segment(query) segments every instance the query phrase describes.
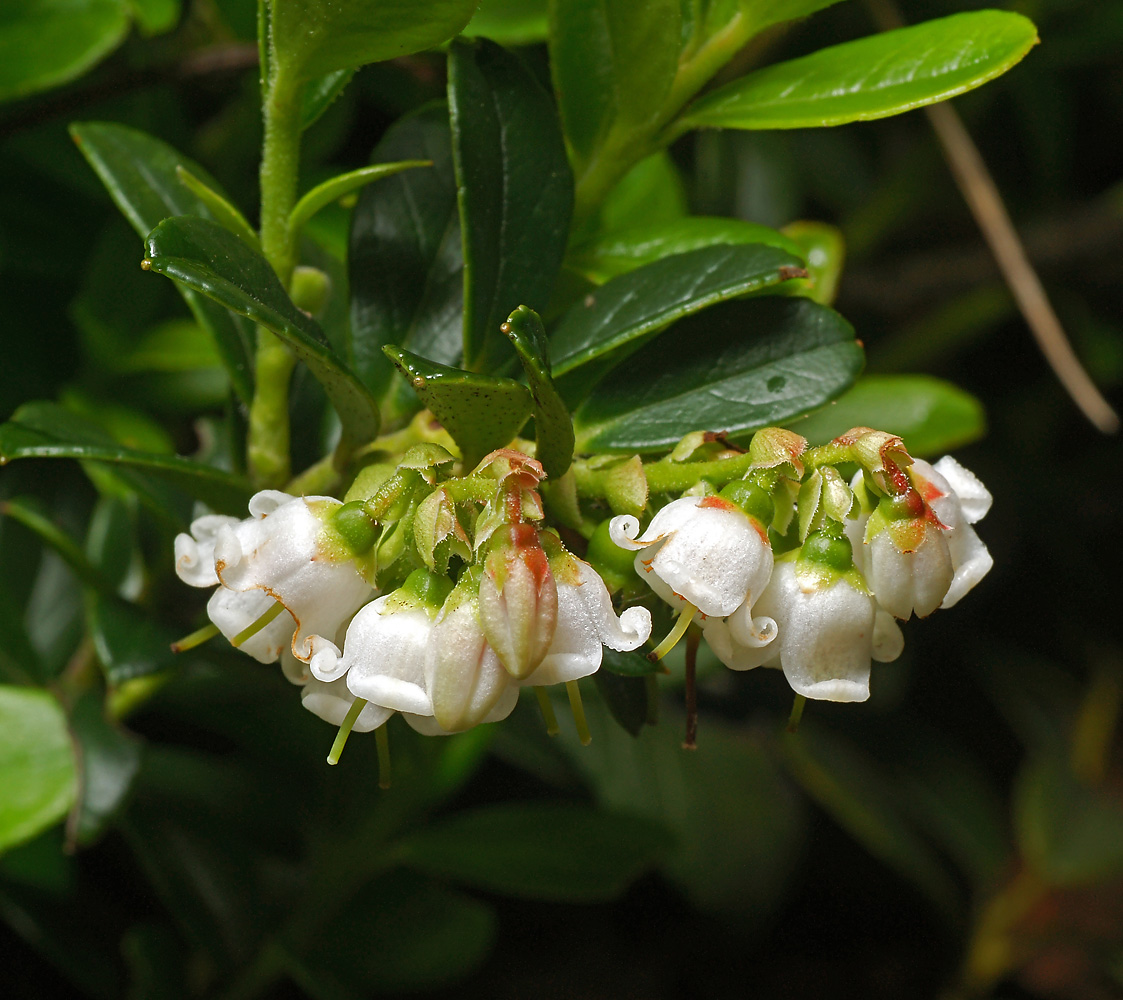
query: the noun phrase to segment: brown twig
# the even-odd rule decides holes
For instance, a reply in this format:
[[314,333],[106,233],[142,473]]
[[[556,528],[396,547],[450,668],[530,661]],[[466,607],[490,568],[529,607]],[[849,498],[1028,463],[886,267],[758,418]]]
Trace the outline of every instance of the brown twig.
[[[1068,339],[1010,218],[1000,193],[979,151],[955,110],[946,102],[925,109],[958,186],[968,204],[1031,331],[1057,377],[1089,421],[1104,433],[1115,433],[1120,427],[1119,418],[1083,368]],[[902,27],[904,21],[892,0],[866,0],[876,24],[884,30]]]
[[698,719],[696,673],[697,654],[700,641],[700,631],[692,626],[687,633],[685,648],[685,692],[686,728],[683,749],[693,750],[697,749],[697,725]]

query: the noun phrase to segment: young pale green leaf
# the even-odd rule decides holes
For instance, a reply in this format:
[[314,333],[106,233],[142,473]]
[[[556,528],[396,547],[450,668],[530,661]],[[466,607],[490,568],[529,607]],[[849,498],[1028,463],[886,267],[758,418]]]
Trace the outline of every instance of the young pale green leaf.
[[918,457],[941,454],[979,439],[985,432],[985,413],[981,403],[972,395],[948,382],[928,376],[869,375],[863,378],[828,407],[788,426],[815,444],[825,443],[855,426],[872,426],[902,436],[911,455]]
[[607,901],[618,897],[636,877],[655,864],[671,848],[671,837],[651,820],[596,810],[586,805],[559,803],[507,803],[464,812],[433,822],[396,845],[395,855],[413,869],[494,892],[531,899],[573,902]]
[[342,69],[327,74],[309,83],[305,88],[302,95],[301,124],[302,129],[307,129],[321,116],[343,91],[354,75],[354,69]]
[[254,249],[260,249],[260,241],[257,234],[239,210],[224,197],[180,164],[176,168],[176,177],[206,205],[215,220],[240,238]]
[[645,141],[654,131],[676,75],[681,41],[681,0],[648,0],[640,5],[630,0],[558,0],[551,4],[549,50],[554,84],[566,136],[573,154],[576,173],[580,176],[597,156],[622,156],[636,141]]
[[275,0],[271,5],[271,33],[273,54],[278,69],[295,80],[307,80],[341,70],[355,69],[366,64],[404,56],[436,46],[457,34],[467,23],[478,5],[478,0],[375,0]]
[[797,245],[797,252],[805,261],[809,276],[804,282],[804,294],[823,305],[831,305],[834,301],[845,257],[845,244],[841,231],[826,223],[800,220],[789,224],[782,230],[782,234]]
[[850,325],[833,311],[804,298],[769,296],[725,304],[683,321],[616,369],[578,409],[574,416],[578,451],[650,452],[668,449],[688,430],[716,431],[735,436],[784,421],[826,403],[852,385],[862,368],[863,354]]
[[485,37],[501,44],[514,46],[534,44],[546,41],[548,36],[548,0],[482,0],[477,11],[461,33],[468,37]]
[[684,181],[679,169],[666,151],[662,150],[642,159],[623,176],[599,205],[594,224],[582,230],[582,240],[643,226],[674,222],[687,216],[689,211]]
[[413,160],[395,163],[373,165],[336,176],[312,189],[300,198],[290,213],[289,224],[291,230],[297,233],[314,214],[332,202],[372,182],[415,167],[427,167],[432,165],[431,161]]
[[383,349],[426,407],[434,414],[456,442],[465,465],[471,469],[486,454],[509,443],[528,418],[533,407],[530,390],[513,379],[475,374],[437,364],[392,345],[388,345]]
[[61,819],[71,807],[77,791],[77,774],[74,753],[63,712],[55,698],[47,691],[22,687],[0,686],[0,786],[4,791],[0,798],[0,852],[28,840]]
[[141,451],[122,446],[78,415],[50,402],[32,402],[20,407],[8,422],[0,426],[0,464],[23,458],[67,458],[110,463],[134,468],[147,476],[161,480],[223,512],[235,514],[244,512],[246,503],[253,491],[248,482],[221,470],[182,457]]
[[[203,169],[166,144],[140,131],[116,123],[74,123],[70,128],[71,135],[121,211],[142,238],[166,218],[179,215],[212,216],[209,206],[186,186],[177,174],[177,168],[182,167],[213,191],[221,193],[218,186]],[[238,396],[248,404],[253,397],[253,326],[195,291],[181,287],[181,293],[197,320],[212,336]]]
[[391,126],[372,154],[374,164],[423,159],[433,163],[428,169],[405,172],[363,190],[352,216],[348,265],[351,290],[351,362],[358,376],[382,402],[388,419],[407,414],[418,405],[407,384],[394,377],[394,367],[381,349],[390,342],[444,365],[458,364],[462,354],[463,263],[447,108],[442,104],[429,106]]
[[545,310],[566,247],[574,189],[553,101],[519,57],[484,39],[471,43],[458,40],[450,50],[448,92],[465,269],[464,300],[464,368],[491,373],[510,359],[510,349],[498,327],[520,303],[540,311]]
[[802,58],[770,66],[734,81],[703,97],[685,113],[674,127],[676,133],[699,127],[769,129],[829,126],[884,117],[943,100],[973,89],[1001,74],[1020,61],[1037,41],[1036,27],[1025,17],[1005,11],[984,10],[953,15],[824,49]]
[[519,306],[501,327],[514,346],[527,379],[533,401],[533,410],[537,443],[536,456],[549,477],[556,479],[565,474],[572,461],[574,446],[574,431],[569,411],[553,384],[549,359],[549,347],[541,320],[536,313],[524,306]]
[[10,100],[61,84],[82,74],[119,45],[128,31],[130,19],[128,5],[118,0],[38,0],[32,3],[6,3],[0,18],[0,101]]
[[317,323],[293,305],[271,266],[264,258],[224,228],[207,220],[191,217],[175,217],[160,224],[146,239],[146,266],[209,297],[228,308],[270,329],[282,339],[320,382],[336,410],[343,426],[344,447],[360,445],[376,437],[379,426],[378,408],[371,395],[331,349]]
[[801,260],[782,250],[762,245],[731,246],[721,244],[667,257],[610,280],[567,312],[550,338],[554,375],[559,380],[559,390],[570,404],[581,399],[593,384],[625,356],[673,322],[723,300],[755,292],[806,275]]
[[597,284],[669,256],[716,245],[762,244],[783,250],[796,257],[803,257],[803,250],[796,241],[770,227],[735,219],[699,216],[643,225],[606,233],[571,250],[566,256],[566,266]]
[[707,48],[728,51],[727,60],[749,39],[771,25],[806,16],[840,1],[838,0],[703,0],[682,3],[684,47],[681,58],[686,63],[708,56]]

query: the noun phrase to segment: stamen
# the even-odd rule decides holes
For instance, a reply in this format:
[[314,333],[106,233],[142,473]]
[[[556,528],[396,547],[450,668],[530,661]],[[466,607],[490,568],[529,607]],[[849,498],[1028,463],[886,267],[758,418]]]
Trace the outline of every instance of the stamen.
[[172,643],[171,650],[175,653],[183,652],[197,647],[217,635],[220,631],[217,625],[211,623]]
[[648,654],[648,659],[653,662],[662,659],[677,643],[682,637],[697,612],[695,605],[687,604],[680,613],[675,625],[667,636],[653,651]]
[[546,724],[547,734],[552,737],[557,736],[560,731],[556,716],[549,696],[543,687],[537,685],[534,689],[545,724]]
[[386,722],[375,730],[375,736],[379,767],[379,787],[384,790],[391,788],[391,765],[388,732]]
[[278,601],[261,616],[231,639],[231,645],[236,648],[261,631],[279,616],[285,609],[282,602]]
[[352,704],[338,732],[327,758],[327,762],[331,765],[337,764],[353,727],[367,703],[366,699],[356,698]]
[[794,700],[788,723],[786,729],[787,733],[792,734],[796,733],[799,727],[807,697],[796,693]]
[[590,744],[592,738],[589,730],[577,680],[566,682],[566,688],[578,736],[582,744],[586,746]]

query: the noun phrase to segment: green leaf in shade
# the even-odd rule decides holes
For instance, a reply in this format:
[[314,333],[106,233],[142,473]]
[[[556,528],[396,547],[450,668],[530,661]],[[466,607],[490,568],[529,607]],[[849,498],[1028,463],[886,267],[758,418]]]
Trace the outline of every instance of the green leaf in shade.
[[301,126],[305,130],[314,123],[340,95],[354,75],[354,69],[342,69],[327,74],[309,83],[305,88],[302,95]]
[[[405,869],[383,875],[356,893],[341,914],[310,946],[303,964],[321,991],[316,995],[329,996],[331,985],[338,984],[351,996],[369,996],[372,992],[391,994],[411,993],[459,983],[483,963],[495,940],[498,922],[489,905]],[[355,947],[356,940],[364,942],[362,948]]]
[[863,353],[849,324],[834,311],[806,299],[771,296],[724,304],[686,320],[616,368],[574,414],[578,451],[652,452],[669,448],[689,430],[709,430],[736,437],[758,428],[783,422],[826,403],[852,385],[863,367]]
[[615,720],[622,728],[633,736],[637,736],[649,720],[648,687],[643,677],[622,675],[607,669],[600,669],[593,676],[593,680],[602,699]]
[[79,698],[71,712],[70,724],[79,752],[80,792],[70,822],[70,832],[73,842],[84,845],[91,843],[101,834],[120,808],[139,769],[141,749],[140,744],[107,718],[104,703],[99,694],[91,691]]
[[[723,35],[732,35],[735,39],[748,40],[770,25],[806,16],[840,1],[838,0],[708,0],[700,4],[685,1],[682,5],[684,50],[681,57],[689,62],[708,44],[726,47]],[[728,54],[732,56],[740,45]]]
[[427,0],[422,4],[408,0],[302,0],[271,4],[271,40],[277,67],[295,80],[307,80],[340,70],[355,69],[366,64],[404,56],[436,46],[457,34],[469,22],[479,0]]
[[297,233],[314,214],[332,202],[372,182],[412,168],[432,166],[430,161],[412,160],[401,162],[370,166],[336,176],[312,189],[300,198],[290,213],[289,224],[291,230]]
[[229,201],[182,165],[177,165],[176,170],[177,178],[206,205],[213,219],[232,232],[254,249],[260,249],[259,237],[239,210]]
[[491,373],[510,358],[510,350],[498,327],[520,303],[540,312],[546,308],[566,246],[574,191],[565,148],[552,99],[519,57],[484,39],[471,43],[458,40],[450,50],[448,95],[465,267],[463,368]]
[[514,346],[527,379],[533,401],[533,408],[537,446],[536,456],[550,478],[560,478],[568,469],[573,459],[574,435],[572,421],[568,409],[555,388],[551,376],[548,341],[540,317],[526,306],[520,306],[510,316],[502,328]]
[[613,650],[604,646],[602,664],[602,670],[624,677],[642,677],[666,671],[661,662],[649,660],[646,654],[649,647],[643,647],[637,650],[622,652]]
[[378,405],[342,360],[332,351],[317,323],[293,304],[267,260],[217,223],[193,217],[176,217],[161,223],[146,240],[146,262],[149,268],[210,297],[234,311],[270,329],[288,345],[322,385],[342,421],[345,448],[373,440],[379,429]]
[[885,117],[950,98],[972,89],[1001,74],[1020,61],[1037,41],[1036,27],[1023,16],[1002,11],[986,10],[958,14],[826,48],[808,56],[760,69],[709,93],[686,111],[674,128],[678,131],[706,127],[765,129],[820,127]]
[[63,711],[53,696],[46,691],[22,687],[0,686],[0,788],[0,852],[30,839],[62,818],[74,802],[77,789],[77,775],[74,754]]
[[253,490],[249,483],[224,471],[177,456],[152,453],[123,447],[78,415],[50,402],[31,402],[19,408],[10,421],[0,426],[0,463],[23,458],[67,458],[110,463],[143,472],[146,477],[160,480],[222,512],[241,514]]
[[128,4],[142,33],[149,36],[167,32],[175,27],[181,13],[181,0],[128,0]]
[[586,805],[559,803],[508,803],[467,811],[433,822],[396,845],[395,856],[414,870],[455,880],[485,890],[529,899],[574,902],[597,902],[618,898],[633,880],[655,864],[671,848],[671,838],[654,822],[630,815],[599,811]]
[[943,914],[952,916],[957,910],[956,891],[944,866],[929,846],[903,816],[893,787],[874,762],[840,739],[810,726],[805,721],[798,733],[783,740],[784,759],[790,774],[811,798],[872,854],[920,889]]
[[653,336],[677,320],[723,300],[754,292],[806,274],[799,259],[781,250],[761,245],[705,247],[659,260],[611,280],[567,311],[551,337],[554,376],[564,399],[571,404],[581,399],[603,374]]
[[0,101],[9,100],[62,84],[82,74],[119,45],[128,31],[130,18],[127,4],[120,0],[17,0],[5,4],[0,17]]
[[571,250],[566,256],[566,266],[577,271],[594,283],[598,284],[666,257],[716,245],[762,244],[783,250],[795,257],[803,257],[803,248],[793,239],[769,227],[736,219],[697,216],[642,225],[606,233]]
[[601,203],[597,211],[595,233],[609,233],[642,226],[673,222],[688,215],[688,204],[684,181],[678,168],[668,153],[661,150],[642,159],[616,184]]
[[348,265],[352,293],[350,359],[356,373],[383,404],[388,419],[397,418],[417,408],[417,400],[407,384],[394,377],[394,367],[381,348],[391,342],[443,365],[458,365],[462,355],[463,262],[447,109],[442,105],[431,105],[393,125],[375,149],[371,161],[378,163],[423,159],[433,162],[428,169],[405,172],[363,190],[353,213]]
[[485,37],[505,45],[527,45],[545,41],[548,36],[548,0],[482,0],[477,11],[461,34],[470,37]]
[[810,277],[802,281],[806,287],[803,294],[822,305],[831,305],[836,297],[838,284],[845,258],[845,244],[841,231],[826,223],[800,220],[783,227],[782,234],[797,245],[797,252],[805,262]]
[[157,623],[140,609],[119,599],[98,596],[91,599],[87,607],[87,625],[105,675],[110,684],[117,685],[132,679],[174,668],[177,662],[170,646],[178,636]]
[[870,375],[864,377],[829,406],[789,426],[814,444],[824,443],[856,426],[873,426],[901,436],[912,455],[918,457],[941,454],[979,439],[985,432],[985,414],[982,404],[972,395],[948,382],[929,376]]
[[1123,806],[1110,794],[1088,787],[1076,779],[1063,756],[1040,752],[1027,763],[1018,777],[1014,797],[1014,824],[1021,852],[1033,871],[1052,885],[1067,886],[1093,883],[1118,876],[1123,870]]
[[526,386],[509,378],[480,375],[436,364],[393,345],[388,345],[383,349],[403,376],[407,379],[421,401],[443,425],[457,444],[466,467],[472,468],[488,453],[509,443],[528,418],[532,409],[532,396]]
[[646,140],[655,127],[676,76],[681,42],[681,0],[648,0],[640,5],[630,0],[558,0],[550,6],[550,63],[565,133],[574,156],[575,170],[579,177],[597,156],[618,156],[636,142]]
[[[74,123],[70,128],[71,135],[121,211],[142,239],[165,218],[180,215],[212,216],[209,207],[184,184],[176,173],[180,165],[220,195],[222,190],[202,168],[166,144],[140,131],[117,123]],[[236,392],[247,405],[253,398],[252,364],[254,337],[252,325],[216,303],[189,289],[180,287],[183,297],[197,320],[213,337]]]
[[113,584],[86,555],[76,541],[52,520],[35,499],[17,497],[0,502],[0,515],[12,518],[36,534],[42,542],[56,552],[71,569],[83,584],[108,594],[113,593]]

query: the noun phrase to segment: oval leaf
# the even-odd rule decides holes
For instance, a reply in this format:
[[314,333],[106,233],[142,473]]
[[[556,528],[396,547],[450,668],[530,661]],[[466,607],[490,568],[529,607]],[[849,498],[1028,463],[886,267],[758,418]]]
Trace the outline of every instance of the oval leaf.
[[1021,60],[1038,39],[1034,24],[1019,14],[987,10],[958,14],[823,49],[808,56],[767,67],[727,84],[702,98],[680,118],[677,128],[721,127],[751,129],[800,128],[837,125],[852,121],[877,119],[950,98],[974,88],[999,75]]
[[540,312],[546,308],[565,249],[573,199],[573,184],[558,120],[550,97],[518,57],[488,40],[453,43],[449,61],[449,105],[465,267],[464,330],[464,368],[490,373],[510,359],[510,350],[498,328],[505,318],[522,303]]
[[288,345],[322,385],[342,421],[345,445],[357,445],[373,439],[379,430],[379,416],[376,402],[329,346],[317,323],[293,304],[267,260],[217,223],[191,217],[176,217],[161,223],[146,239],[147,267],[210,297],[234,311],[270,329]]
[[431,161],[414,160],[402,162],[369,166],[334,177],[314,188],[301,197],[290,214],[289,221],[290,229],[298,232],[311,217],[323,207],[376,180],[416,167],[431,166]]
[[47,691],[20,687],[0,686],[0,788],[0,852],[28,840],[63,817],[73,804],[77,790],[77,773],[73,750],[62,708]]
[[851,386],[861,370],[864,356],[849,324],[834,311],[803,298],[764,297],[743,302],[727,303],[684,321],[616,370],[574,414],[579,451],[655,452],[670,447],[692,429],[742,435],[761,427],[782,422],[825,403]]

